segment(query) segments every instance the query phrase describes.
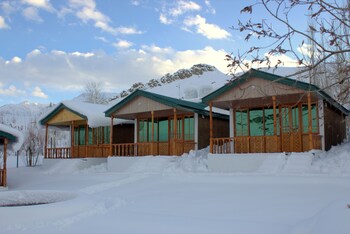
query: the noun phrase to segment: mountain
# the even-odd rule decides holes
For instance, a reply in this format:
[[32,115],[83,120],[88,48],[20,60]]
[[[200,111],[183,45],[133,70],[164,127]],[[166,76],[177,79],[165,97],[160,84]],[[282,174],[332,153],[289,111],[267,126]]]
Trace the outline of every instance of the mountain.
[[52,104],[40,104],[27,102],[23,102],[18,104],[10,104],[0,107],[0,123],[10,126],[23,132],[28,129],[31,124],[37,124],[39,117],[49,109]]
[[152,79],[146,83],[139,82],[134,84],[128,89],[123,91],[119,94],[115,96],[112,100],[119,99],[125,97],[131,93],[138,89],[146,90],[151,92],[155,92],[160,94],[182,99],[197,99],[202,97],[211,92],[215,89],[222,86],[231,78],[218,70],[213,66],[205,64],[197,64],[188,69],[181,69],[172,74],[168,73],[158,79]]

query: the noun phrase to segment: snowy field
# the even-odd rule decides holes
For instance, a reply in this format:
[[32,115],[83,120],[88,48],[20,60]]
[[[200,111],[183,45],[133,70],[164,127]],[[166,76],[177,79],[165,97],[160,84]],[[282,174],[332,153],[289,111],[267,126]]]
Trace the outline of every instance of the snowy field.
[[301,170],[288,174],[281,168],[272,171],[266,166],[255,171],[240,173],[224,173],[212,172],[207,166],[207,153],[197,152],[179,157],[146,157],[124,173],[108,172],[106,163],[83,169],[77,163],[73,164],[66,160],[50,167],[40,166],[33,168],[15,168],[15,158],[10,156],[8,178],[9,190],[0,192],[0,204],[20,203],[50,203],[41,205],[14,207],[0,207],[0,232],[5,233],[121,233],[227,233],[248,234],[252,233],[283,234],[287,233],[298,234],[350,234],[350,148],[350,143],[342,146],[334,148],[326,154],[317,154],[308,165],[300,165]]

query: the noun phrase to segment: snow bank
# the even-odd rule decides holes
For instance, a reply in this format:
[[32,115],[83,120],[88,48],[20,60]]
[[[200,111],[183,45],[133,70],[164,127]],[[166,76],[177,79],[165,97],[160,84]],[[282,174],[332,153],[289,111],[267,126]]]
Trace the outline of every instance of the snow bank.
[[141,173],[171,173],[194,172],[207,171],[207,162],[208,148],[203,150],[195,151],[191,151],[187,154],[183,154],[181,157],[177,156],[153,156],[131,157],[109,157],[107,162],[108,172],[118,172]]
[[43,169],[45,174],[69,174],[82,173],[86,174],[100,172],[105,172],[106,170],[106,165],[107,159],[105,158],[84,158],[80,159],[44,159],[43,162]]
[[315,159],[312,164],[311,170],[316,173],[337,174],[335,175],[345,174],[349,175],[350,173],[350,141],[345,143],[341,145],[332,147],[329,151],[319,153]]
[[3,206],[24,206],[29,205],[46,204],[63,201],[67,200],[72,199],[77,196],[76,195],[76,194],[68,192],[54,191],[40,191],[36,190],[38,191],[8,191],[0,193],[0,207]]

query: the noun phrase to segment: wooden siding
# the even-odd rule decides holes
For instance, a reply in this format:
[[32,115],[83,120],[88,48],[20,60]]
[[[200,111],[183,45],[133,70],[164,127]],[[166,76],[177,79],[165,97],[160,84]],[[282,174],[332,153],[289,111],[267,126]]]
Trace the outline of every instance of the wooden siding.
[[120,109],[113,114],[116,115],[133,114],[140,113],[154,111],[168,110],[173,108],[171,107],[163,104],[152,100],[148,98],[139,96],[132,100],[125,106]]
[[63,123],[65,123],[73,121],[84,121],[84,119],[78,115],[66,109],[63,109],[60,111],[48,121],[49,126],[50,125],[53,125]]
[[324,116],[325,132],[325,150],[329,150],[332,146],[337,145],[343,142],[343,141],[346,137],[346,124],[344,116],[341,113],[326,105],[325,106]]
[[213,100],[214,103],[219,102],[239,100],[255,98],[261,98],[269,96],[273,96],[293,94],[298,94],[306,92],[286,85],[257,78],[253,78],[242,84],[234,88],[228,92],[223,93],[223,94]]
[[[209,117],[207,117],[199,115],[198,118],[198,149],[201,149],[207,147],[210,143],[210,138],[209,134],[210,128],[210,121]],[[220,119],[216,118],[213,118],[213,136],[216,137],[220,138],[221,137],[225,137],[229,135],[229,120]]]

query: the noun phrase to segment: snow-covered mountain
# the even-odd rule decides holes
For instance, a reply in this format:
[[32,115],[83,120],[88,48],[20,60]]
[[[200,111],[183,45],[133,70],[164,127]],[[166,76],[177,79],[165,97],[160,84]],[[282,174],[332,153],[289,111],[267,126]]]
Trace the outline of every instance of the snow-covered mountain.
[[31,124],[36,124],[40,116],[48,110],[53,104],[45,104],[31,103],[26,101],[18,104],[11,104],[5,105],[0,107],[0,123],[10,126],[23,132],[26,131]]
[[123,91],[119,94],[112,99],[119,99],[125,97],[136,90],[139,89],[145,90],[172,97],[182,99],[198,99],[202,97],[225,84],[231,77],[224,74],[218,70],[213,66],[205,64],[197,64],[188,69],[181,69],[172,74],[168,73],[160,78],[158,79],[152,79],[146,83],[139,82],[134,84],[128,89]]

